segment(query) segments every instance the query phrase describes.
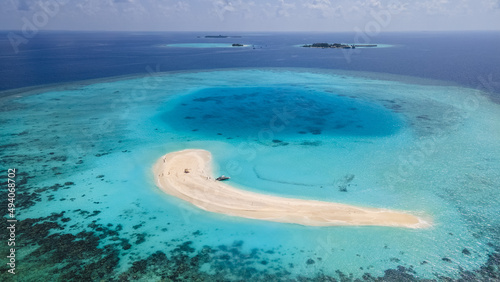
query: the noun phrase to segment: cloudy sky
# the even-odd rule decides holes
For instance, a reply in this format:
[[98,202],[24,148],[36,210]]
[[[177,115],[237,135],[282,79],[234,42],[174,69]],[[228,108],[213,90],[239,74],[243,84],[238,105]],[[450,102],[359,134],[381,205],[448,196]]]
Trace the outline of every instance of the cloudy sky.
[[117,30],[140,31],[333,31],[353,31],[357,29],[377,31],[385,31],[480,30],[500,30],[500,0],[245,0],[188,0],[184,1],[174,0],[0,0],[0,30],[20,30],[31,24],[41,30]]

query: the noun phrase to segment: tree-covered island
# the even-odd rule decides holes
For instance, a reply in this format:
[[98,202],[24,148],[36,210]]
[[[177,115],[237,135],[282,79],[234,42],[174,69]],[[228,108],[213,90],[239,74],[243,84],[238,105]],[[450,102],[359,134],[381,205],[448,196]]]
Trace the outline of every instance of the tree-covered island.
[[311,44],[306,44],[301,47],[316,48],[327,48],[346,49],[354,49],[357,47],[377,47],[377,45],[375,44],[353,44],[351,45],[347,44],[335,43],[331,44],[327,43],[315,43]]
[[307,44],[302,46],[302,47],[317,48],[330,48],[347,49],[354,49],[355,47],[355,45],[351,45],[338,43],[328,44],[330,43],[315,43],[311,44]]

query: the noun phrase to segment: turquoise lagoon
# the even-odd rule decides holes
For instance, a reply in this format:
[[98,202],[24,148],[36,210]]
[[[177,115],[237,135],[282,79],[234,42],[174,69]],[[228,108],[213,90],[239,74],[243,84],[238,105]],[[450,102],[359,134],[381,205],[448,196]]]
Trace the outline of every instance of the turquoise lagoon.
[[[29,191],[19,196],[18,220],[65,213],[54,218],[61,228],[52,227],[30,244],[19,247],[19,271],[25,281],[35,277],[56,277],[61,272],[58,264],[41,263],[29,258],[53,236],[96,236],[95,255],[90,258],[101,263],[101,251],[114,259],[107,277],[138,277],[144,280],[167,277],[182,264],[186,280],[203,277],[247,280],[334,277],[382,277],[392,270],[401,275],[435,279],[439,276],[458,278],[466,271],[475,271],[485,265],[498,239],[500,197],[496,191],[500,184],[499,105],[492,102],[478,90],[396,76],[389,79],[377,74],[306,69],[227,69],[220,70],[164,73],[149,77],[139,77],[62,86],[29,94],[21,92],[3,99],[9,109],[0,114],[4,129],[2,133],[3,158],[20,172]],[[155,185],[151,169],[155,161],[164,154],[188,148],[206,149],[212,152],[217,173],[231,176],[231,183],[237,187],[268,194],[409,211],[433,223],[429,229],[411,229],[380,227],[309,227],[238,218],[206,212],[161,192]],[[55,260],[53,250],[38,254],[38,260]],[[161,252],[170,260],[162,267],[159,258]],[[22,233],[19,238],[29,242],[32,235]],[[72,265],[79,276],[86,269]],[[142,262],[140,271],[133,271],[138,262]]]

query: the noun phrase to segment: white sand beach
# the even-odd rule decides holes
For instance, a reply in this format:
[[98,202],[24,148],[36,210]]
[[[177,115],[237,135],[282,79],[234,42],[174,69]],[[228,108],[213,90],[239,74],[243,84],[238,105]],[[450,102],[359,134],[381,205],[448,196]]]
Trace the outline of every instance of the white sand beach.
[[290,223],[312,226],[383,226],[414,228],[428,228],[431,224],[416,216],[400,211],[376,208],[368,208],[329,202],[288,198],[262,194],[235,188],[227,182],[216,181],[212,172],[212,159],[210,151],[196,149],[190,149],[167,154],[159,159],[153,168],[157,186],[164,192],[189,202],[206,211],[247,218],[277,222]]

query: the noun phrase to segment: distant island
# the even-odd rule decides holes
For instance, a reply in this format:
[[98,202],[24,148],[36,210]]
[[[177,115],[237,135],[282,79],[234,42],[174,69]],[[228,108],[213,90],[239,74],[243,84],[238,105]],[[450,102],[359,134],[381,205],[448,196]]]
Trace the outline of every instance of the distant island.
[[357,45],[353,44],[351,45],[347,44],[335,43],[331,44],[327,43],[315,43],[311,44],[306,44],[301,47],[314,48],[327,48],[346,49],[354,49],[357,47],[377,47],[377,45],[375,44],[369,44]]
[[206,35],[205,38],[241,38],[241,36],[234,36],[218,35]]

